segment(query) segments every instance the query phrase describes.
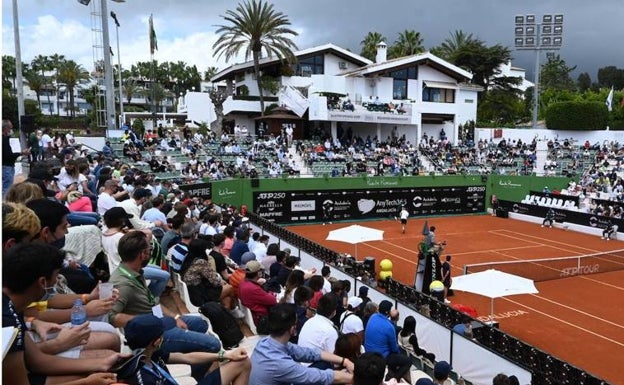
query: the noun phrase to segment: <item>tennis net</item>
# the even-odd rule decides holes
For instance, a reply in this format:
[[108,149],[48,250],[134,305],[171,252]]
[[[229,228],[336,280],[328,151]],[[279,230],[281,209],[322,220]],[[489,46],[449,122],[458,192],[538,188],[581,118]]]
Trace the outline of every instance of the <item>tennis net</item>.
[[615,271],[624,270],[624,249],[584,255],[564,257],[524,260],[493,262],[464,265],[464,274],[474,273],[490,269],[494,269],[527,278],[537,282],[557,279],[581,275],[585,275]]

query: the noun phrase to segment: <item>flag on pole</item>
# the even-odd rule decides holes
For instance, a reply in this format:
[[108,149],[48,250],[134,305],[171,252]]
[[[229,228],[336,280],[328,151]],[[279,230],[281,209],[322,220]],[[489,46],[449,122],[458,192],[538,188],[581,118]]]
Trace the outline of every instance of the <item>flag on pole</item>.
[[151,13],[149,20],[149,30],[150,48],[150,52],[153,56],[155,50],[158,50],[157,39],[153,23],[153,16]]
[[612,87],[605,103],[606,103],[609,112],[613,111],[612,110],[612,105],[614,92],[613,85]]

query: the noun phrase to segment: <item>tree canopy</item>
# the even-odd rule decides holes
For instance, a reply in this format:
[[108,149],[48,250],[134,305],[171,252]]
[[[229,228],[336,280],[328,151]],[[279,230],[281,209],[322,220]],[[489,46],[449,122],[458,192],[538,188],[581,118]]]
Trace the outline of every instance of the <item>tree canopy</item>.
[[388,49],[388,58],[395,58],[414,55],[425,51],[423,44],[423,39],[420,33],[413,30],[407,30],[407,29],[399,33],[397,40]]
[[375,61],[377,48],[376,47],[381,41],[385,42],[386,38],[378,32],[368,32],[364,39],[360,42],[362,49],[360,55],[374,62]]
[[576,69],[576,66],[572,67],[567,66],[565,60],[561,58],[559,54],[548,57],[548,61],[541,66],[540,79],[540,87],[543,89],[570,90],[575,90],[576,86],[571,77],[570,73]]
[[219,37],[213,45],[214,52],[217,57],[224,55],[226,62],[243,50],[245,59],[253,58],[254,71],[259,91],[261,114],[264,115],[264,102],[259,63],[263,53],[270,57],[276,56],[287,61],[294,61],[294,56],[292,51],[297,49],[296,45],[291,39],[299,34],[290,28],[291,23],[286,15],[281,12],[275,10],[273,4],[259,0],[250,0],[238,5],[235,10],[228,10],[222,17],[226,23],[218,26],[216,33]]

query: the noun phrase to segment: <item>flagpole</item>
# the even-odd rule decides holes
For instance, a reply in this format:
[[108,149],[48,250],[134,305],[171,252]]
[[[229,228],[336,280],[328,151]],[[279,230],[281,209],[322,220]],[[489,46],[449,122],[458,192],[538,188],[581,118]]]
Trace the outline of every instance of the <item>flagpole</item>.
[[151,95],[152,103],[151,107],[152,115],[152,122],[153,124],[152,129],[155,130],[157,125],[156,122],[157,117],[156,116],[156,112],[155,89],[155,67],[153,51],[150,56],[150,60],[151,64],[150,68],[151,88]]
[[154,15],[150,14],[149,23],[149,31],[150,53],[150,64],[151,95],[152,101],[151,105],[152,119],[152,129],[156,130],[157,123],[156,106],[155,93],[156,95],[155,82],[155,70],[154,51],[158,49],[157,44],[156,36],[153,24],[153,16]]

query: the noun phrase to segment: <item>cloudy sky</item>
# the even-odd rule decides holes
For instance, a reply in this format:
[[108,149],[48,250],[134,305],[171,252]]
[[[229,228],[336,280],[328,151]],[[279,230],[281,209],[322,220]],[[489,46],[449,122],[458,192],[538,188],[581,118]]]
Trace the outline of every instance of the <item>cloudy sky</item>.
[[[576,65],[575,77],[581,72],[588,72],[595,81],[597,69],[609,65],[624,68],[624,0],[405,0],[383,1],[361,0],[316,0],[312,1],[292,0],[274,0],[275,9],[286,14],[299,34],[293,41],[302,49],[331,42],[357,53],[361,50],[360,42],[369,31],[377,31],[386,37],[390,46],[400,32],[408,28],[419,31],[424,38],[425,47],[429,48],[439,44],[455,29],[471,33],[492,45],[497,43],[513,47],[514,15],[564,13],[564,43],[560,53],[569,66]],[[221,69],[229,64],[213,57],[211,48],[216,38],[214,33],[226,10],[235,8],[239,0],[126,0],[125,4],[111,1],[107,2],[108,10],[116,13],[120,23],[120,39],[122,66],[127,67],[136,61],[149,61],[148,16],[153,13],[159,49],[154,57],[160,61],[181,61],[197,65],[200,72],[213,65]],[[29,63],[35,55],[61,54],[82,64],[86,69],[91,70],[93,61],[90,6],[80,5],[77,0],[19,0],[19,12],[22,60]],[[2,54],[14,55],[12,0],[2,0]],[[536,55],[530,51],[513,51],[514,65],[525,68],[531,77]],[[116,53],[114,24],[109,16],[111,45]]]

